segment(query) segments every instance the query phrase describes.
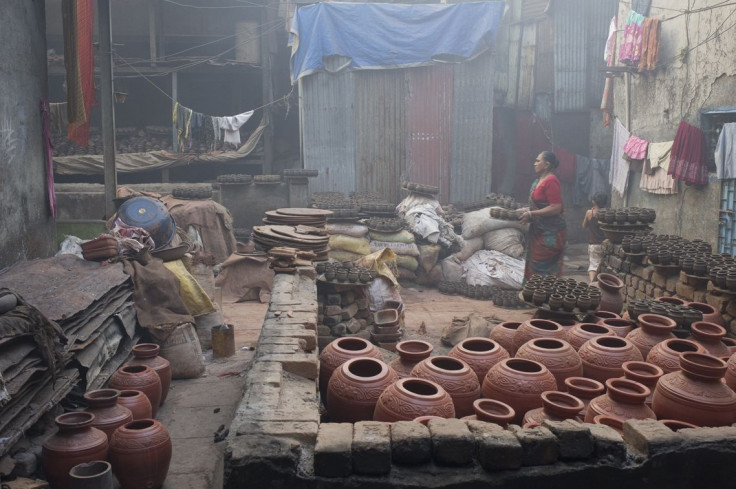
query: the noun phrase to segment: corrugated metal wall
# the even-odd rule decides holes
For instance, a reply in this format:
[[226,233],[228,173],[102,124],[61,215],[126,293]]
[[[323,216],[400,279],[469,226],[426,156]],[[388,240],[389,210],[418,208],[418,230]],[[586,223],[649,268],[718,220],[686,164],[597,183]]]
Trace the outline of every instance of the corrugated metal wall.
[[543,15],[548,4],[550,0],[523,0],[522,5],[521,14],[521,18],[524,19],[535,18]]
[[522,26],[521,53],[520,62],[519,79],[517,87],[517,107],[521,109],[531,109],[534,103],[535,83],[536,52],[537,44],[537,23],[530,23]]
[[481,199],[491,191],[492,169],[493,116],[494,88],[488,81],[494,74],[493,58],[489,53],[471,61],[454,66],[452,117],[452,165],[450,183],[450,202],[469,202]]
[[588,84],[588,54],[588,29],[589,23],[585,14],[589,0],[559,0],[555,3],[553,12],[554,26],[554,39],[555,89],[554,105],[556,112],[566,112],[587,110]]
[[599,108],[605,82],[605,72],[601,70],[606,66],[603,55],[611,19],[617,14],[618,6],[618,0],[597,0],[589,5],[588,17],[589,21],[588,55],[588,104],[590,108]]

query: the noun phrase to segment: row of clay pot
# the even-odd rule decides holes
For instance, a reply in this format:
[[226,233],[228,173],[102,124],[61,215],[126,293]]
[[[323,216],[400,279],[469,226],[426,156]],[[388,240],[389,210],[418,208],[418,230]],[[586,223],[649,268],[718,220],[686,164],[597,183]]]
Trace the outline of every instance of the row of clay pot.
[[621,225],[626,224],[631,224],[642,223],[647,224],[653,222],[656,218],[656,214],[655,209],[630,207],[629,208],[611,209],[600,209],[598,215],[598,219],[601,223],[608,224],[617,224]]

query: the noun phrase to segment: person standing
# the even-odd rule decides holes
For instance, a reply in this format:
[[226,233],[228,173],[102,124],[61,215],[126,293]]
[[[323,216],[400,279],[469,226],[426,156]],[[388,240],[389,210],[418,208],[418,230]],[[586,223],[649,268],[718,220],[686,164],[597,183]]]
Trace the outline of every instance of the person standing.
[[539,154],[534,163],[534,170],[537,177],[531,185],[529,208],[521,213],[520,220],[523,224],[529,223],[524,281],[528,280],[531,276],[537,274],[545,276],[549,275],[560,276],[563,268],[563,257],[566,241],[566,225],[563,215],[563,207],[560,182],[553,172],[559,164],[554,152],[544,151]]
[[589,252],[589,262],[588,273],[590,282],[594,282],[602,257],[602,244],[605,237],[604,233],[601,231],[598,220],[598,214],[599,210],[607,205],[608,198],[606,194],[599,192],[593,196],[591,202],[593,207],[587,211],[581,226],[588,229],[589,237],[588,254]]

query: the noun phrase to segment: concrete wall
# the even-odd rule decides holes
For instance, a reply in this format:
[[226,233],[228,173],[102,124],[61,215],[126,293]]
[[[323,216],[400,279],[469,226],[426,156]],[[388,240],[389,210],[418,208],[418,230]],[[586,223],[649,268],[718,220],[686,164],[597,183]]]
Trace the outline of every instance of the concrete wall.
[[[733,105],[736,91],[736,59],[733,55],[736,44],[736,35],[730,29],[735,6],[731,5],[716,7],[720,0],[703,0],[696,3],[700,12],[679,16],[672,9],[688,10],[687,0],[653,0],[650,16],[666,20],[662,23],[659,68],[652,73],[632,76],[630,84],[630,108],[627,112],[625,78],[615,78],[615,113],[632,132],[640,137],[657,142],[673,140],[681,119],[700,127],[699,112],[704,109]],[[713,177],[705,188],[699,189],[680,185],[680,193],[675,196],[659,196],[641,192],[638,188],[640,173],[631,175],[628,205],[656,208],[658,215],[654,228],[657,233],[680,234],[687,239],[700,238],[717,245],[720,184]],[[623,30],[623,24],[628,12],[628,3],[621,2],[619,14],[619,28]],[[625,199],[614,199],[614,205],[619,206],[625,204]]]
[[48,210],[39,102],[47,96],[46,75],[45,10],[43,0],[12,0],[2,3],[2,26],[0,30],[0,120],[0,223],[0,269],[24,259],[47,256],[53,252],[54,236],[54,222]]

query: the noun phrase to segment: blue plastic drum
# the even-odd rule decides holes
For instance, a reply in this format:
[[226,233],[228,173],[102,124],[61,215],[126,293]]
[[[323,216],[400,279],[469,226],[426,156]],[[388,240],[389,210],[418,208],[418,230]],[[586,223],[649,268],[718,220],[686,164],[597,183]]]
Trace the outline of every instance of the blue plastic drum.
[[176,230],[175,222],[165,205],[161,202],[155,199],[143,196],[138,196],[126,200],[119,208],[117,215],[123,222],[129,226],[139,227],[144,229],[150,233],[155,245],[155,250],[161,249],[169,244],[175,236]]

